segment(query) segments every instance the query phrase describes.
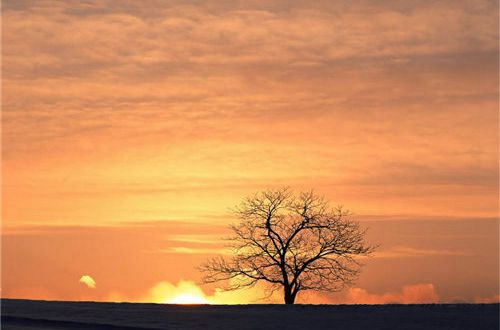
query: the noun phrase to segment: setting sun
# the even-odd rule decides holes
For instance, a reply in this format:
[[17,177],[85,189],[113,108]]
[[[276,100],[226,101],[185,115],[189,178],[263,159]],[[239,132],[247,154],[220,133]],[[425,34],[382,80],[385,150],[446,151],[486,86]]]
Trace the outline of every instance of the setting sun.
[[170,283],[165,281],[159,283],[150,290],[150,297],[146,298],[145,301],[152,301],[156,303],[167,304],[209,304],[210,302],[201,288],[191,281],[180,281],[176,284]]
[[173,304],[209,304],[209,301],[204,298],[204,297],[197,295],[189,293],[183,293],[185,294],[180,294],[167,301],[166,303]]

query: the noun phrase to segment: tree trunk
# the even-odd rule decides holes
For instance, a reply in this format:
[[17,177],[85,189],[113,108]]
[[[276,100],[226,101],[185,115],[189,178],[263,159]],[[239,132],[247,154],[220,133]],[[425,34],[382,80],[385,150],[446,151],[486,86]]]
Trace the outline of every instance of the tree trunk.
[[284,290],[284,296],[285,304],[294,304],[295,299],[295,295],[292,292],[291,288],[285,287]]

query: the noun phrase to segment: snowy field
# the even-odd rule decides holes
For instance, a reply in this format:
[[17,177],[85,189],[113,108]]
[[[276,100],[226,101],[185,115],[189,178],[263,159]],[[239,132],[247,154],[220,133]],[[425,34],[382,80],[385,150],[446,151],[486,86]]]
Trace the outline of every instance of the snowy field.
[[1,309],[2,315],[2,329],[187,329],[370,329],[499,329],[499,304],[471,305],[313,305],[298,305],[292,306],[278,305],[194,306],[123,303],[56,302],[2,299]]

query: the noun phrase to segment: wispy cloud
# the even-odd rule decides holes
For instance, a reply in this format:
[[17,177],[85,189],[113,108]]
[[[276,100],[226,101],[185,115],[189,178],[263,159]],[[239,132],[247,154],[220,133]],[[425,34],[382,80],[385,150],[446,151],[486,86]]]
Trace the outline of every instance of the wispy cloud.
[[187,247],[183,247],[173,246],[175,247],[171,247],[164,249],[159,250],[159,252],[164,253],[186,254],[230,254],[230,251],[226,250],[227,249],[207,248],[199,248]]
[[374,257],[379,258],[404,258],[421,257],[444,256],[471,256],[472,254],[466,252],[458,251],[445,250],[433,249],[425,249],[417,248],[406,246],[395,246],[389,249],[377,251],[374,253]]
[[216,235],[204,234],[196,234],[198,235],[190,234],[185,234],[183,235],[169,235],[167,239],[169,240],[167,241],[180,242],[192,243],[211,244],[221,244],[221,237]]

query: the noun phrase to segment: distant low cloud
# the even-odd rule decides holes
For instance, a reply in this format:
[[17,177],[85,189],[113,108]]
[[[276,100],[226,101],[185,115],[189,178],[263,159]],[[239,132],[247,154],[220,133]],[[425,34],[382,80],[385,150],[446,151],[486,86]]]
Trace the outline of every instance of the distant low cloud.
[[434,284],[429,283],[420,283],[418,284],[404,285],[400,292],[396,292],[372,293],[365,289],[357,287],[347,289],[342,296],[334,297],[324,296],[320,294],[313,293],[307,294],[305,298],[308,303],[331,304],[422,304],[437,303],[441,301],[440,297],[436,292]]
[[95,289],[96,285],[96,283],[94,279],[90,276],[88,275],[84,275],[80,278],[79,282],[84,284],[88,287],[94,289]]
[[500,296],[499,294],[488,297],[476,297],[474,300],[475,303],[500,303]]
[[390,292],[382,294],[370,294],[367,290],[359,288],[352,288],[347,291],[346,303],[353,304],[378,304],[397,303],[410,304],[435,303],[439,302],[439,297],[436,292],[433,284],[417,284],[413,285],[408,285],[403,287],[401,292]]

